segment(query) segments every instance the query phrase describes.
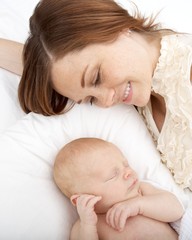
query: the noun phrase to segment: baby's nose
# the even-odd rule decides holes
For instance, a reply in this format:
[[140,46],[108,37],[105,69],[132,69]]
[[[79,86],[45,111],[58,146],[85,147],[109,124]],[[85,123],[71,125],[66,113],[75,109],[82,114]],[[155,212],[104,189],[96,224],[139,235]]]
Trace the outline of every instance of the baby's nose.
[[123,175],[124,179],[128,179],[130,177],[131,173],[131,169],[127,167],[125,168],[124,177]]

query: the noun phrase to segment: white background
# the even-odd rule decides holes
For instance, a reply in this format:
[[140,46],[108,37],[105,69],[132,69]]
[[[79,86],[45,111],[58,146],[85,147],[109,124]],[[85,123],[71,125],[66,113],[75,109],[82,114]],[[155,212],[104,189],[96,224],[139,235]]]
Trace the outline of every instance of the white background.
[[[179,31],[192,33],[192,13],[191,0],[134,0],[131,2],[134,2],[138,7],[141,13],[145,14],[146,16],[151,14],[155,14],[159,12],[161,9],[161,11],[157,19],[159,21],[163,24],[163,26],[171,28],[174,30]],[[124,0],[117,0],[117,2],[119,2],[124,6],[129,9],[130,7],[130,2],[132,1]]]

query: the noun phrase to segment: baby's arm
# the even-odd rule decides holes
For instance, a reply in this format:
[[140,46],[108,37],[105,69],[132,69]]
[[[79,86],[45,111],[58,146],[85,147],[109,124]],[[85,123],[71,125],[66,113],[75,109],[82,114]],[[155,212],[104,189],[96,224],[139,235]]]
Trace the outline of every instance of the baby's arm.
[[172,193],[168,191],[154,187],[154,186],[148,183],[141,183],[141,188],[143,196],[142,197],[141,206],[140,210],[142,215],[161,221],[166,222],[173,222],[181,218],[184,213],[184,210],[182,205],[175,195]]
[[138,215],[142,215],[149,218],[164,222],[172,222],[177,220],[182,217],[184,211],[182,206],[174,194],[170,193],[170,192],[155,188],[155,187],[150,184],[146,183],[142,183],[141,186],[142,195],[116,204],[107,212],[106,220],[109,225],[118,230],[122,230],[124,228],[127,218],[132,217]]
[[12,72],[18,75],[21,75],[22,73],[23,68],[22,65],[22,56],[23,44],[13,41],[0,38],[0,67]]
[[184,211],[183,207],[177,198],[174,194],[168,191],[154,187],[154,186],[148,183],[141,183],[142,199],[142,200],[140,204],[140,210],[142,215],[164,222],[173,222],[181,218],[184,213]]
[[84,194],[83,195],[77,196],[75,197],[76,201],[76,205],[80,220],[76,222],[72,229],[71,233],[70,240],[99,240],[98,234],[97,231],[97,223],[98,219],[94,209],[95,204],[101,199],[101,198],[102,197]]

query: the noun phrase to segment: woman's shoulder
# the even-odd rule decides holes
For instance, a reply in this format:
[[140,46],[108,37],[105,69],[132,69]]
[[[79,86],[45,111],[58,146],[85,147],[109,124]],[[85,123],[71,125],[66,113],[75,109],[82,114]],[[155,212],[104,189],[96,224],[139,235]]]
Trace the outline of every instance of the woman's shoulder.
[[178,41],[179,41],[187,45],[191,45],[192,47],[192,34],[177,34]]
[[[153,79],[157,79],[156,80],[160,85],[167,82],[167,80],[163,81],[161,80],[166,77],[170,78],[170,71],[175,79],[175,70],[177,69],[178,71],[183,68],[189,65],[188,62],[192,58],[189,58],[189,54],[191,57],[192,49],[192,34],[178,33],[176,34],[171,34],[163,36],[161,42],[160,57],[154,73]],[[178,75],[176,79],[179,79]],[[169,80],[168,85],[170,82]],[[153,88],[155,87],[154,85]]]
[[188,45],[192,47],[192,34],[188,33],[175,33],[177,34],[166,35],[162,37],[162,41],[170,44],[173,45],[177,44]]

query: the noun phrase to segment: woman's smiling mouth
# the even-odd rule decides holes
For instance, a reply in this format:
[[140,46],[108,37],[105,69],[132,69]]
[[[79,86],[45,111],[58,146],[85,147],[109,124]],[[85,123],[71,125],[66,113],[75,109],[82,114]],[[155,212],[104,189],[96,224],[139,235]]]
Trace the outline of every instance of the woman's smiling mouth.
[[127,101],[130,93],[131,87],[130,81],[129,83],[128,81],[126,88],[124,92],[123,101]]

